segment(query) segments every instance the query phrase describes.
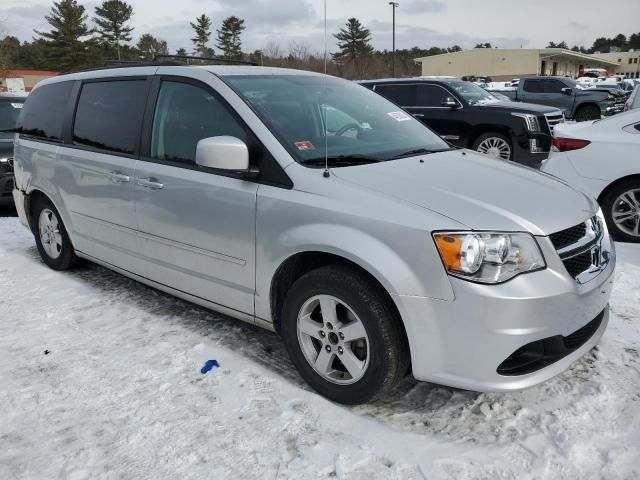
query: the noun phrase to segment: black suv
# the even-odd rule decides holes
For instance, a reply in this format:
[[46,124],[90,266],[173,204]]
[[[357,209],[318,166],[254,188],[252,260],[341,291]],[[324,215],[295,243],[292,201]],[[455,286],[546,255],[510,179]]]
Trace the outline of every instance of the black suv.
[[416,78],[373,80],[359,83],[389,99],[423,122],[452,145],[475,150],[502,159],[514,161],[537,168],[547,156],[551,146],[551,136],[555,125],[565,120],[562,112],[556,108],[539,105],[501,101],[477,85],[452,77],[420,77]]
[[16,126],[17,119],[26,98],[17,96],[5,95],[0,95],[0,206],[12,203],[13,177],[13,169],[11,164],[13,155],[13,139],[14,135],[13,130]]

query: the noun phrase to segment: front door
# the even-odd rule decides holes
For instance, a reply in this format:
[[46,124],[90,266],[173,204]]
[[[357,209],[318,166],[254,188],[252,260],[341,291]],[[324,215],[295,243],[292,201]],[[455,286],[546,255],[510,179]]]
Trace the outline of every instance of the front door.
[[[467,147],[467,132],[471,131],[469,125],[463,120],[461,112],[462,105],[451,92],[439,85],[424,83],[416,85],[416,95],[414,107],[408,109],[409,112],[433,130],[446,141],[456,146]],[[454,100],[459,106],[455,108],[444,106],[444,102],[450,99]]]
[[243,313],[253,315],[255,282],[255,217],[257,184],[222,172],[197,166],[195,162],[196,145],[200,139],[228,134],[248,142],[249,133],[221,98],[206,84],[167,77],[158,82],[154,89],[153,97],[154,108],[146,150],[138,163],[135,174],[135,195],[140,255],[145,261],[145,276],[159,283]]

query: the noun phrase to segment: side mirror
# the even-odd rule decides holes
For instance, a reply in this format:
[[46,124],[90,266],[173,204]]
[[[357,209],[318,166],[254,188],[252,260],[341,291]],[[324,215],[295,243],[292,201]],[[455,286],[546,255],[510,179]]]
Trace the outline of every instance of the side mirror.
[[446,97],[442,103],[442,106],[445,107],[449,108],[453,110],[459,108],[459,104],[458,103],[455,99],[451,97]]
[[218,136],[201,139],[197,144],[195,161],[197,165],[210,168],[246,173],[249,172],[249,153],[247,145],[241,140],[235,137],[229,136]]
[[568,88],[563,88],[561,89],[561,93],[566,94],[564,95],[570,96],[572,93],[573,90],[574,89],[566,87]]

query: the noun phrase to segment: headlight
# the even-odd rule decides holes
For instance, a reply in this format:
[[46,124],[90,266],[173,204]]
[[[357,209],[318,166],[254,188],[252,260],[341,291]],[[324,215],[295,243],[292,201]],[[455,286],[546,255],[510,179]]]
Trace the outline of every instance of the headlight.
[[495,284],[505,282],[520,274],[541,270],[546,268],[545,260],[536,241],[532,235],[521,233],[480,232],[440,232],[433,235],[437,247],[445,267],[450,275],[474,282],[489,284]]
[[540,125],[538,119],[535,115],[529,114],[516,113],[512,113],[512,115],[518,117],[522,118],[525,122],[528,131],[533,132],[540,132],[541,130]]
[[0,163],[8,163],[10,158],[11,157],[0,157]]

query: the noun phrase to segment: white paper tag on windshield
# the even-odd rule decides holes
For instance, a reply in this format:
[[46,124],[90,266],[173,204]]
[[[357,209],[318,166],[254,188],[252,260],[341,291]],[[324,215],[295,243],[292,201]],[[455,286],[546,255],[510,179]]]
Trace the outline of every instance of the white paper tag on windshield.
[[23,103],[11,103],[11,106],[16,109],[21,109],[23,107]]
[[406,121],[410,120],[410,117],[405,113],[401,111],[396,111],[394,112],[389,112],[388,115],[393,118],[397,121],[399,122]]

